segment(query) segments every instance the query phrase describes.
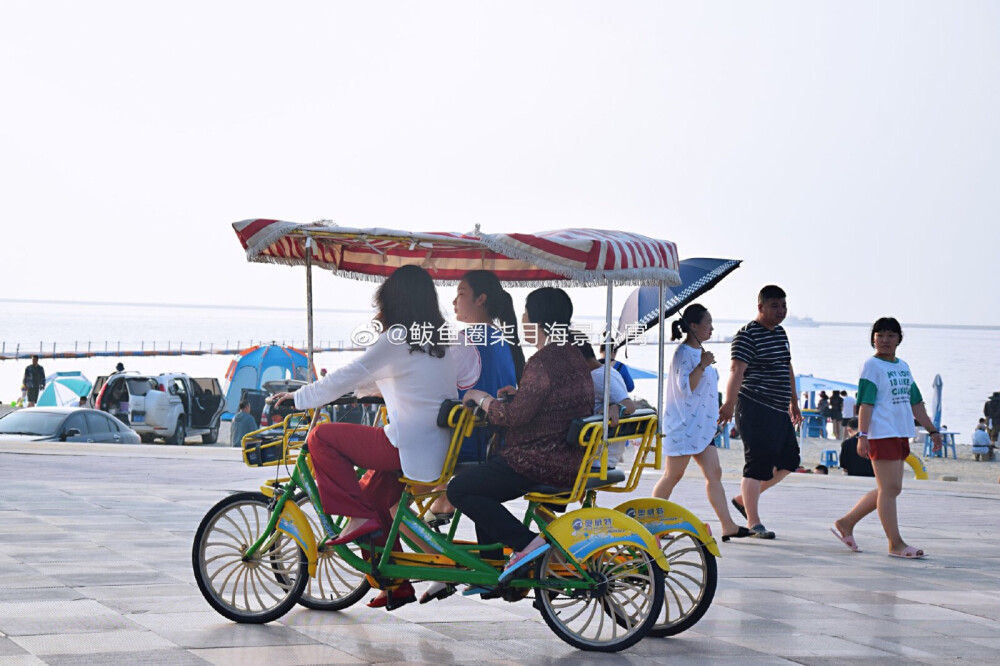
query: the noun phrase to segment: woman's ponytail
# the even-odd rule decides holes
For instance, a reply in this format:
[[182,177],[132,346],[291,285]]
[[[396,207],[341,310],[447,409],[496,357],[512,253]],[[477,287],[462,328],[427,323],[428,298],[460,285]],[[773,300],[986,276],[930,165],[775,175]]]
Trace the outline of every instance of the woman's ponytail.
[[671,323],[671,340],[680,340],[686,333],[688,329],[686,322],[682,319],[678,319]]
[[520,345],[517,317],[515,312],[511,295],[500,287],[495,298],[499,306],[495,315],[493,309],[489,307],[490,299],[489,295],[487,302],[489,312],[500,324],[509,347],[514,365],[516,382],[520,383],[525,363],[525,357]]
[[493,272],[486,270],[476,270],[465,274],[462,279],[468,283],[476,297],[483,293],[487,294],[486,309],[489,317],[499,324],[510,351],[515,371],[516,382],[520,383],[525,363],[525,359],[518,333],[518,320],[510,294],[504,290],[498,278]]
[[680,319],[673,321],[671,327],[671,340],[679,340],[690,331],[690,326],[700,324],[704,318],[708,311],[706,307],[697,303],[689,306],[685,309]]

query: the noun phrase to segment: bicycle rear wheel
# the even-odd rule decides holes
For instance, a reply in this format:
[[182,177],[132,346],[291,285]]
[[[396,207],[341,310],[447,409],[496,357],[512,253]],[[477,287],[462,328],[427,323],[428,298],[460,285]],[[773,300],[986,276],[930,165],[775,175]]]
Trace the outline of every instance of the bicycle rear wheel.
[[217,503],[204,517],[196,533],[192,551],[192,560],[195,578],[204,597],[215,610],[227,618],[240,623],[266,623],[278,618],[288,612],[300,598],[308,580],[308,559],[296,542],[283,533],[278,532],[272,545],[249,558],[243,556],[247,549],[261,534],[271,514],[270,499],[258,492],[244,492],[232,495]]
[[[349,565],[340,557],[333,547],[319,551],[316,568],[316,575],[310,578],[298,602],[302,606],[316,610],[328,610],[335,611],[348,608],[363,598],[371,588],[366,576]],[[317,539],[321,539],[323,534],[315,509],[306,494],[300,491],[292,498],[305,514]],[[361,558],[360,546],[355,543],[346,546]],[[342,517],[334,519],[346,522]]]
[[718,579],[716,558],[698,539],[685,532],[660,533],[662,548],[671,569],[665,576],[665,590],[664,601],[658,617],[648,635],[656,637],[674,636],[690,628],[701,619],[713,601]]
[[561,639],[579,649],[592,651],[615,652],[630,647],[647,635],[663,604],[664,573],[647,552],[627,544],[611,544],[587,557],[583,565],[597,584],[587,591],[565,587],[567,581],[577,582],[581,580],[579,573],[563,561],[560,553],[553,548],[544,555],[539,565],[539,587],[536,591],[536,605],[548,625]]

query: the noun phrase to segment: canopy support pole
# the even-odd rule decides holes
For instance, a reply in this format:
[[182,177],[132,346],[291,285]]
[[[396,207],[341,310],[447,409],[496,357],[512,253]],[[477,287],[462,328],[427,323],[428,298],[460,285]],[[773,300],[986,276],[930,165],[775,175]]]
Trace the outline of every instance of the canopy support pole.
[[305,246],[306,290],[307,320],[307,361],[308,363],[307,374],[309,381],[315,381],[314,371],[313,344],[313,299],[312,276],[312,254],[313,240],[310,235],[306,240]]
[[665,353],[665,320],[664,313],[665,283],[661,279],[658,285],[658,317],[659,321],[658,336],[658,366],[657,389],[657,426],[654,465],[654,469],[661,469],[662,461],[663,420],[664,416],[663,400]]
[[664,308],[665,286],[663,281],[660,281],[658,287],[658,295],[659,303],[658,316],[659,320],[658,339],[658,390],[657,397],[657,435],[662,437],[663,431],[662,419],[663,411],[663,382],[665,359],[665,349]]
[[612,355],[614,347],[612,337],[613,283],[610,277],[607,281],[606,312],[606,331],[604,343],[605,361],[603,396],[603,419],[602,423],[603,431],[603,439],[606,443],[608,436],[608,428],[610,393],[610,379],[613,366]]

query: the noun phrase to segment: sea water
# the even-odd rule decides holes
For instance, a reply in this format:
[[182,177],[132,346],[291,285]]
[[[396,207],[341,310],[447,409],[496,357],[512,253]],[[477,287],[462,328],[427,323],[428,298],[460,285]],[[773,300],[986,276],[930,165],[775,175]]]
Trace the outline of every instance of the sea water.
[[[0,341],[6,354],[29,351],[60,352],[79,350],[101,351],[162,349],[234,348],[270,341],[304,347],[307,333],[304,309],[280,309],[4,301]],[[909,363],[930,410],[933,378],[940,373],[943,383],[943,425],[960,434],[957,442],[968,443],[989,394],[1000,389],[1000,330],[958,328],[908,328],[903,321],[904,337],[898,355]],[[822,325],[817,327],[787,326],[795,372],[838,381],[856,382],[860,365],[872,353],[867,325]],[[119,360],[129,369],[150,375],[177,370],[194,376],[223,378],[234,356],[213,354],[204,356],[112,357],[78,359],[42,359],[46,372],[78,370],[92,380],[111,372]],[[371,312],[318,309],[314,312],[316,346],[351,346],[351,331],[370,322]],[[720,320],[716,324],[715,339],[704,346],[716,355],[722,392],[728,377],[729,343],[721,340],[734,334],[741,323]],[[19,396],[26,360],[0,361],[0,400],[8,404]],[[656,334],[649,334],[646,344],[632,345],[618,358],[631,366],[653,371],[657,368]],[[316,368],[335,369],[359,355],[355,352],[326,352],[315,355]],[[656,403],[656,380],[637,380],[635,395]],[[580,322],[596,332],[601,326],[599,313],[580,315]],[[666,344],[666,365],[678,343]]]

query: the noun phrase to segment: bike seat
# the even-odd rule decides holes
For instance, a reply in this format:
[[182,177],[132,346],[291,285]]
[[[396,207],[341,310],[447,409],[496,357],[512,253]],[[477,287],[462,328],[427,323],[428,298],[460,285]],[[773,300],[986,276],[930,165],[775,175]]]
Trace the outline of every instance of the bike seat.
[[[587,490],[598,488],[623,482],[627,478],[626,471],[618,469],[609,469],[607,475],[607,479],[593,478],[588,479],[585,486]],[[541,484],[531,488],[528,492],[549,495],[556,495],[572,492],[572,487],[566,488],[559,488],[555,486]]]

